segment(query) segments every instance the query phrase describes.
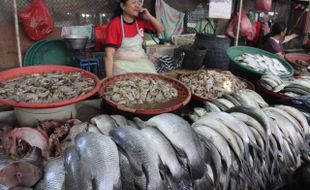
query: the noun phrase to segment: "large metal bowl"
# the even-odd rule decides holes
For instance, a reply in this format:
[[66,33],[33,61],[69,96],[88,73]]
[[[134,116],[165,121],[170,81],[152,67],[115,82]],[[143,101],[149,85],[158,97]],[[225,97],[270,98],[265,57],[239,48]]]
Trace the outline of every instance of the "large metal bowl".
[[88,38],[87,36],[71,35],[65,35],[67,36],[63,36],[63,38],[66,44],[69,49],[78,50],[85,49],[86,47],[87,41],[88,43]]

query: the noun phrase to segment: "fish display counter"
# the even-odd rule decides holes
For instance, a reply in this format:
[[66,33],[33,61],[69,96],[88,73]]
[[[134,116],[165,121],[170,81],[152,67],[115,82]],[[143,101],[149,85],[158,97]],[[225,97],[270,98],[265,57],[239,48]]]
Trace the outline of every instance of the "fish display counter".
[[[58,87],[63,95],[70,96],[69,100],[80,97],[92,91],[83,92],[86,88],[81,88],[71,93],[74,88],[74,81],[93,87],[99,92],[100,98],[91,100],[81,99],[75,103],[76,116],[63,119],[56,118],[51,113],[49,118],[37,120],[32,124],[26,126],[18,122],[18,115],[14,111],[0,112],[0,189],[8,189],[18,187],[41,189],[127,189],[247,189],[273,189],[286,183],[289,176],[293,175],[294,171],[304,163],[309,163],[310,141],[309,111],[302,110],[286,105],[269,105],[247,82],[227,71],[203,70],[189,74],[184,74],[178,80],[158,75],[136,73],[115,76],[103,80],[101,86],[97,88],[96,78],[94,83],[73,71],[65,75],[57,72],[35,73],[12,84],[7,82],[13,78],[0,83],[0,90],[2,99],[24,105],[54,104],[58,101],[44,102],[53,99],[54,92],[50,95],[40,94],[38,101],[34,100],[34,95],[29,97],[25,96],[20,101],[10,95],[21,93],[12,91],[32,87],[32,94],[38,95],[37,90],[41,90],[42,84]],[[294,93],[308,91],[309,79],[304,77],[281,86],[282,78],[273,76],[262,80],[271,90],[282,88],[283,92],[294,89]],[[192,93],[197,93],[209,101],[201,101],[201,107],[190,107],[191,112],[188,116],[171,112],[183,107],[190,101]],[[122,114],[106,114],[107,107],[102,107],[102,102],[108,102],[117,109],[128,113]],[[142,118],[138,114],[149,114],[148,118]],[[135,114],[135,117],[129,117],[129,113]],[[35,77],[34,83],[28,82],[34,80],[30,77]],[[70,97],[77,93],[78,97]],[[167,107],[160,106],[169,103]],[[140,111],[137,106],[142,106]]]
[[[250,90],[242,90],[238,93],[237,103],[247,102],[247,104],[231,107],[222,111],[206,109],[204,113],[195,111],[198,115],[195,121],[188,121],[178,115],[171,113],[162,113],[145,120],[138,118],[129,119],[122,115],[109,115],[96,112],[100,110],[98,103],[100,99],[79,103],[79,117],[63,121],[53,120],[42,121],[31,127],[17,126],[13,124],[1,124],[1,157],[4,161],[0,168],[0,180],[1,188],[13,188],[17,186],[31,187],[37,189],[70,189],[74,188],[91,189],[150,189],[205,189],[229,189],[233,186],[242,189],[246,187],[264,189],[277,187],[287,181],[286,175],[292,175],[293,171],[302,164],[310,161],[309,154],[310,149],[308,139],[310,128],[306,118],[303,113],[292,107],[282,105],[270,106],[261,97]],[[82,121],[78,118],[92,108],[94,112],[91,116]],[[249,108],[250,104],[258,106]],[[254,103],[244,100],[251,99]],[[16,168],[17,163],[21,166]]]

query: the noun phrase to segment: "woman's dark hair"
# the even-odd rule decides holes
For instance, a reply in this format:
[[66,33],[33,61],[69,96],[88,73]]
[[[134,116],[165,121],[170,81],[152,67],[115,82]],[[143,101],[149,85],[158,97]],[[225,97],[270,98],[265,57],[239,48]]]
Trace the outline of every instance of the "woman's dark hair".
[[118,16],[122,15],[123,11],[121,7],[121,3],[126,4],[128,0],[119,0],[118,7],[115,9],[113,17],[114,18]]
[[271,32],[272,36],[278,35],[282,33],[280,32],[284,32],[287,27],[285,23],[283,22],[276,22],[272,27]]
[[275,23],[274,23],[271,29],[271,32],[266,35],[263,40],[263,42],[266,42],[269,38],[274,36],[277,35],[281,34],[281,32],[284,32],[287,27],[287,25],[283,22],[277,22]]

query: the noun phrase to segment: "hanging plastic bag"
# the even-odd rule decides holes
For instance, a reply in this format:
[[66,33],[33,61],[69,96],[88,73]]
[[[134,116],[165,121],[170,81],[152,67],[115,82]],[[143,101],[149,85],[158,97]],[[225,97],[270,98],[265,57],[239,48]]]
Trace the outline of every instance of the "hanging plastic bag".
[[[240,35],[242,36],[246,36],[248,40],[252,40],[255,36],[255,25],[252,25],[251,21],[250,23],[250,20],[247,15],[247,12],[243,10],[241,14],[240,29]],[[226,34],[231,37],[234,38],[236,37],[238,21],[239,13],[238,13],[234,15],[230,21],[227,28],[226,29]]]
[[256,0],[256,10],[258,11],[262,11],[266,12],[270,11],[272,3],[272,0]]
[[21,20],[22,20],[24,28],[27,34],[31,39],[36,41],[44,38],[53,31],[54,22],[52,17],[48,9],[48,8],[43,1],[44,0],[31,0],[29,5],[25,7],[24,11],[19,11],[18,15]]

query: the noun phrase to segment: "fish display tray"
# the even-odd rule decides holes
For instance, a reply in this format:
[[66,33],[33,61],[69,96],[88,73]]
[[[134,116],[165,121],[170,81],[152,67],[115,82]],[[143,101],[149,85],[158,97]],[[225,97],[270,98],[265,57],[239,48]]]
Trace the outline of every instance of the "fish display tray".
[[282,100],[288,99],[292,98],[284,94],[279,92],[275,92],[266,88],[263,85],[262,86],[258,80],[256,83],[258,90],[261,94],[261,95],[265,97],[265,99],[269,100],[273,103],[275,103]]
[[[245,79],[238,76],[234,76],[236,77],[247,84],[247,89],[249,89],[255,91],[255,88],[254,84],[253,84],[249,81]],[[203,102],[208,101],[210,101],[210,99],[202,97],[203,96],[196,95],[196,94],[191,92],[191,95],[193,99]],[[189,76],[197,72],[193,72],[191,73],[186,73],[181,75],[180,77],[183,76]],[[219,69],[207,69],[209,70],[213,70],[219,72],[225,71],[227,70]]]
[[53,72],[62,72],[64,73],[79,72],[81,73],[86,77],[94,79],[95,85],[94,89],[83,95],[75,98],[70,99],[57,102],[45,103],[36,103],[16,102],[11,100],[5,99],[1,99],[0,97],[0,103],[16,107],[25,108],[39,109],[48,108],[54,108],[68,105],[77,103],[90,97],[95,94],[98,90],[100,86],[100,82],[97,76],[89,72],[79,68],[67,66],[44,65],[39,65],[41,66],[29,66],[17,68],[12,69],[1,72],[0,73],[0,83],[9,80],[13,79],[27,75],[37,74],[41,74]]
[[[116,75],[111,77],[106,78],[103,80],[98,92],[100,96],[106,104],[118,110],[141,115],[151,115],[165,113],[174,111],[186,105],[191,99],[191,95],[190,91],[184,84],[177,80],[172,78],[160,75],[144,73],[131,73],[127,74]],[[172,85],[178,92],[178,96],[165,103],[154,103],[150,106],[151,105],[144,104],[138,107],[129,107],[125,105],[118,104],[105,98],[103,94],[104,94],[108,86],[112,83],[118,80],[123,79],[127,79],[136,78],[136,77],[145,79],[146,78],[150,78],[154,80],[161,80]]]
[[[303,72],[299,73],[299,75],[305,75],[303,74],[309,75],[310,71],[310,70],[306,68],[310,66],[310,56],[309,54],[297,53],[289,53],[285,55],[285,59],[298,71],[306,70]],[[307,64],[304,66],[299,65],[301,64],[296,63],[298,61],[303,61]]]
[[293,64],[297,61],[300,60],[300,61],[304,61],[310,65],[310,56],[309,54],[297,53],[289,53],[285,55],[285,59],[289,62]]
[[285,68],[287,68],[289,72],[289,74],[279,75],[279,77],[283,79],[287,79],[293,76],[294,72],[294,68],[286,61],[279,58],[275,55],[266,51],[256,48],[249,47],[245,46],[239,46],[235,47],[231,47],[227,50],[227,54],[231,61],[230,70],[235,74],[241,76],[246,79],[255,82],[261,78],[261,76],[265,74],[266,73],[260,72],[256,70],[246,66],[235,60],[236,57],[246,53],[263,55],[267,56],[271,58],[275,58],[279,60]]

